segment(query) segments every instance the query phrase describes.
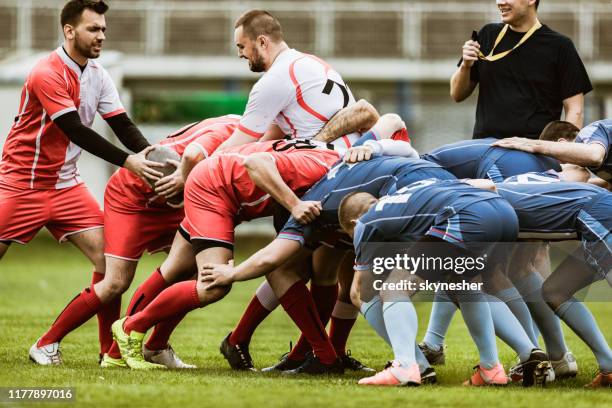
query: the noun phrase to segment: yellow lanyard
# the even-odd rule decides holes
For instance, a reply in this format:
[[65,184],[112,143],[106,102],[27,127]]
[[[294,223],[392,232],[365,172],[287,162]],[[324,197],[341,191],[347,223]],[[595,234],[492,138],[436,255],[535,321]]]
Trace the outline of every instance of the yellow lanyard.
[[486,56],[479,50],[479,59],[485,60],[493,62],[499,60],[503,58],[527,41],[542,25],[537,19],[536,22],[527,32],[522,38],[512,49],[493,55],[495,49],[499,44],[507,32],[509,26],[507,23],[500,32],[497,37],[490,53]]

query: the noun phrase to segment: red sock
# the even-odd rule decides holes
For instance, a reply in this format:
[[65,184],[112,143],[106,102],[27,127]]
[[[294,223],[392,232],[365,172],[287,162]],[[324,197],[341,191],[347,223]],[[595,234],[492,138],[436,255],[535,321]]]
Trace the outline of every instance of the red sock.
[[331,364],[337,359],[336,355],[319,317],[312,297],[303,281],[299,281],[292,285],[287,291],[279,300],[284,309],[305,336],[312,347],[316,356],[325,364]]
[[351,331],[357,319],[343,319],[337,318],[332,316],[331,321],[330,332],[329,336],[332,343],[337,354],[341,356],[346,354],[346,344]]
[[346,354],[346,344],[352,328],[358,316],[359,310],[350,303],[345,302],[338,300],[335,305],[331,318],[331,322],[329,336],[337,355],[341,356]]
[[154,329],[151,335],[146,344],[147,349],[152,350],[163,350],[167,348],[169,339],[172,333],[178,324],[182,321],[186,314],[182,314],[156,324]]
[[[157,268],[137,289],[131,299],[127,311],[127,316],[130,316],[142,310],[163,290],[169,286],[164,279],[159,268]],[[109,357],[119,359],[121,356],[117,343],[113,342],[108,352]]]
[[163,291],[146,307],[141,311],[127,318],[123,327],[128,334],[133,330],[144,333],[158,323],[180,315],[183,315],[202,306],[201,305],[197,291],[197,281],[191,280],[174,284]]
[[[323,327],[326,326],[330,318],[335,305],[338,293],[338,284],[327,286],[322,286],[311,284],[311,288],[310,291],[313,299]],[[294,360],[301,360],[305,359],[306,354],[312,350],[310,345],[302,332],[297,343],[288,356],[289,359]]]
[[262,305],[256,294],[247,307],[238,324],[234,329],[229,339],[230,345],[242,344],[246,344],[250,343],[252,335],[258,326],[271,312]]
[[40,339],[37,344],[38,348],[52,343],[61,341],[67,334],[80,326],[92,317],[97,313],[101,305],[100,301],[95,292],[92,286],[85,289],[71,301],[61,313],[51,327]]
[[[100,348],[100,355],[102,355],[110,350],[113,340],[111,329],[111,325],[120,318],[121,306],[121,296],[117,296],[109,302],[102,304],[97,313]],[[92,280],[92,286],[97,283],[103,280],[105,275],[94,270]]]

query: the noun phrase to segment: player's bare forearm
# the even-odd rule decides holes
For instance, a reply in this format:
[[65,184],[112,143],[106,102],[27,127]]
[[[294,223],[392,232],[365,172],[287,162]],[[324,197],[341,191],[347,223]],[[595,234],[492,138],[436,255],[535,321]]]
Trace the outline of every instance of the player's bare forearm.
[[586,167],[596,167],[600,166],[605,156],[605,149],[600,145],[595,143],[591,144],[569,143],[546,141],[537,141],[536,153],[547,155],[555,158],[564,163],[568,163]]
[[499,140],[492,144],[494,146],[523,151],[531,153],[547,155],[555,158],[563,163],[567,163],[585,167],[600,167],[605,157],[605,150],[602,145],[595,143],[587,144],[547,141],[513,137]]
[[378,121],[379,115],[375,108],[368,102],[363,99],[352,105],[342,109],[328,121],[324,127],[314,139],[320,141],[327,142],[331,142],[342,136],[356,132],[362,132],[370,129]]
[[276,239],[257,252],[244,262],[234,269],[233,281],[244,281],[257,278],[271,272],[280,266],[287,260],[296,254],[300,250],[301,246],[299,242],[285,239]]
[[244,161],[244,165],[248,172],[251,179],[256,185],[289,211],[300,201],[293,191],[289,188],[282,178],[271,155],[264,153],[255,153],[246,157]]

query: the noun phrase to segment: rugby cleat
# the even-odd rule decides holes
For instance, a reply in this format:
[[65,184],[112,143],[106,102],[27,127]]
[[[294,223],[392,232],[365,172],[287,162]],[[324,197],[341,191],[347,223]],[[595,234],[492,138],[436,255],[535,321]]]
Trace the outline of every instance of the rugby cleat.
[[102,358],[100,362],[100,367],[103,368],[128,368],[127,364],[123,358],[119,358],[117,359],[110,356],[106,353],[105,353]]
[[475,371],[473,375],[467,380],[462,384],[465,386],[488,386],[486,385],[502,386],[507,385],[508,379],[506,375],[505,371],[501,363],[498,363],[494,368],[488,369],[483,368],[479,365],[474,367]]
[[223,340],[220,346],[220,351],[230,365],[231,369],[238,370],[257,371],[254,366],[252,358],[249,352],[249,344],[243,344],[231,345],[229,341],[232,332],[230,332]]
[[509,374],[511,381],[515,382],[522,381],[522,385],[525,387],[529,387],[535,385],[539,385],[543,386],[547,382],[551,382],[555,377],[552,367],[545,352],[540,349],[533,349],[526,361],[517,364],[510,369]]
[[144,359],[143,352],[143,341],[146,333],[140,333],[133,331],[129,334],[124,332],[123,325],[127,317],[125,318],[115,321],[111,328],[113,336],[119,347],[122,357],[125,361],[128,367],[138,370],[166,369],[166,366],[149,362]]
[[426,342],[422,342],[417,345],[421,350],[429,363],[432,365],[445,365],[445,353],[446,345],[442,345],[442,347],[438,350],[429,347]]
[[39,340],[37,340],[31,347],[29,351],[29,356],[30,360],[37,364],[42,365],[58,365],[62,364],[62,359],[61,352],[59,348],[59,342],[52,343],[41,347],[37,346]]
[[598,373],[592,382],[583,387],[593,389],[598,388],[608,388],[612,387],[612,373],[604,373],[600,371]]
[[408,368],[401,367],[398,361],[394,361],[387,364],[384,370],[378,373],[373,376],[360,379],[358,383],[360,385],[396,386],[419,386],[421,383],[421,377],[418,364],[415,363]]
[[435,384],[437,381],[437,375],[435,369],[432,367],[427,367],[421,374],[420,372],[421,378],[421,383],[422,385],[431,384]]
[[295,360],[289,358],[289,354],[291,353],[292,348],[292,344],[290,341],[289,351],[281,356],[279,362],[272,366],[264,368],[260,371],[265,372],[270,372],[279,371],[281,372],[295,369],[301,366],[305,361],[305,359]]
[[145,345],[143,348],[143,354],[146,361],[153,363],[160,364],[168,368],[173,369],[193,369],[197,368],[195,365],[187,364],[182,361],[176,354],[169,344],[168,347],[164,349],[160,350],[149,350]]
[[[556,377],[552,366],[549,361],[548,364],[542,364],[538,369],[537,365],[534,371],[535,376],[532,375],[535,384],[543,385],[546,383],[550,383],[554,381]],[[516,382],[514,383],[522,382],[525,386],[524,377],[524,369],[526,364],[533,364],[528,361],[522,363],[519,361],[513,366],[509,369],[508,376],[511,382]],[[538,358],[537,353],[534,357],[533,352],[530,358]],[[542,378],[540,378],[540,375],[544,378],[544,383],[542,383]]]
[[565,378],[576,377],[578,370],[578,366],[575,358],[573,354],[568,350],[560,360],[552,361],[551,362],[556,378],[561,379]]
[[340,356],[339,357],[343,365],[345,370],[355,371],[368,372],[375,372],[375,370],[371,368],[366,366],[358,360],[352,357],[350,350],[347,350],[345,354]]
[[293,375],[304,374],[315,375],[338,374],[344,374],[344,366],[340,359],[338,359],[331,364],[323,364],[313,353],[309,353],[301,366],[291,370],[286,370],[282,372],[285,375]]

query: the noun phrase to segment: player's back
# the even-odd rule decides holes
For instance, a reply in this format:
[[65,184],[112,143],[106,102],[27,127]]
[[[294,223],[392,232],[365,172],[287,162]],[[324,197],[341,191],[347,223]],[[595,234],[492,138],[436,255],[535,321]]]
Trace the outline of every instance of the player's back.
[[[284,133],[295,138],[312,138],[317,135],[331,117],[344,107],[354,103],[355,99],[340,75],[326,62],[315,56],[302,53],[294,49],[289,49],[280,53],[270,68],[252,88],[247,106],[241,122],[241,130],[254,137],[261,137],[273,121]],[[346,138],[341,138],[336,144],[346,146]],[[351,134],[351,143],[360,136]]]
[[561,166],[558,160],[549,156],[508,149],[497,147],[492,147],[484,153],[479,164],[476,174],[474,178],[487,178],[497,182],[502,182],[504,179],[529,172],[544,172],[549,170],[562,171]]
[[442,146],[422,156],[423,160],[428,160],[441,166],[450,172],[458,178],[475,178],[481,158],[489,149],[491,144],[498,139],[490,138],[485,139],[467,140],[458,142]]
[[[162,140],[159,144],[172,148],[181,156],[188,145],[192,143],[196,143],[206,156],[212,155],[218,146],[230,137],[238,125],[240,120],[240,115],[225,115],[225,116],[210,118],[184,126],[184,127],[172,133]],[[197,140],[202,137],[206,137],[201,140]]]
[[435,219],[439,217],[447,217],[474,203],[500,198],[497,194],[486,190],[478,189],[457,180],[446,180],[428,179],[403,187],[393,194],[382,197],[359,221],[366,227],[378,230],[377,235],[382,241],[416,241],[427,232]]
[[240,209],[240,217],[245,220],[269,214],[271,201],[270,197],[257,187],[250,177],[243,160],[252,153],[266,152],[271,155],[282,178],[289,188],[299,196],[303,194],[326,173],[329,169],[338,159],[338,153],[332,150],[299,140],[280,140],[246,144],[232,148],[197,165],[193,176],[204,175],[208,179],[209,187],[223,189]]
[[[610,193],[603,189],[586,183],[554,182],[520,183],[506,182],[497,184],[497,192],[512,205],[518,215],[521,238],[536,238],[541,237],[563,239],[576,231],[576,222],[578,214],[601,195]],[[534,236],[529,233],[536,233]]]

